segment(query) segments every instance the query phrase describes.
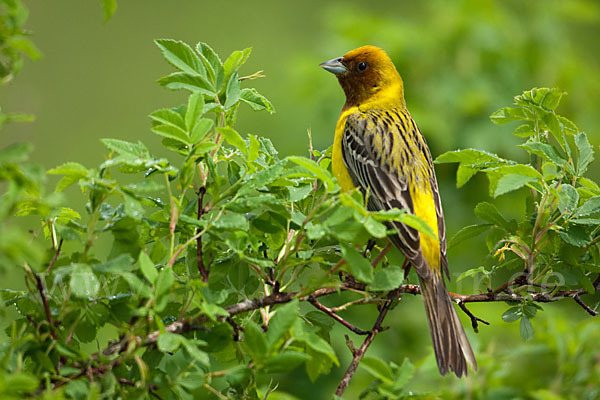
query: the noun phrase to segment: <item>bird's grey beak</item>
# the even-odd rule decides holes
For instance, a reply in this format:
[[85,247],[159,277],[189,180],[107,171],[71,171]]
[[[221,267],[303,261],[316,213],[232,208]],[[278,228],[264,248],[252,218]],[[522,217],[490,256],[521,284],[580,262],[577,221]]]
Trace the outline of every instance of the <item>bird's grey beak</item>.
[[343,58],[339,57],[322,63],[320,65],[321,67],[330,72],[337,75],[342,74],[348,71],[346,67],[341,62]]

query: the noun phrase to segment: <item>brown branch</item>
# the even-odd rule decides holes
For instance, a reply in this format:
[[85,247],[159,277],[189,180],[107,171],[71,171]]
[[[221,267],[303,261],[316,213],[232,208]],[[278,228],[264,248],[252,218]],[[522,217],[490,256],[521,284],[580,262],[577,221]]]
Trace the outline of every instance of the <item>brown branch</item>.
[[48,274],[51,270],[51,269],[57,260],[61,252],[61,250],[63,243],[64,238],[61,238],[58,245],[57,250],[56,250],[54,255],[49,264],[47,270]]
[[[268,306],[287,303],[297,298],[301,301],[309,301],[310,297],[316,298],[344,291],[350,291],[365,290],[366,285],[356,282],[346,281],[341,286],[321,288],[307,295],[298,297],[299,292],[281,292],[258,298],[245,300],[224,308],[229,313],[228,317],[255,310]],[[501,293],[495,290],[484,293],[468,295],[459,294],[450,292],[449,294],[453,301],[466,303],[475,302],[518,302],[525,301],[525,298],[515,293]],[[126,337],[117,342],[110,345],[102,352],[105,356],[125,351],[128,343],[133,340],[144,346],[155,344],[161,332],[157,330],[144,337]],[[537,302],[546,303],[553,302],[568,297],[585,294],[585,289],[558,291],[554,293],[549,292],[531,293],[527,298]],[[177,333],[182,333],[200,329],[207,329],[203,326],[209,319],[203,315],[193,320],[175,322],[165,327],[166,332]],[[403,284],[393,292],[396,296],[402,293],[416,295],[422,294],[419,285],[411,284]],[[220,316],[219,320],[225,320],[227,317]]]
[[52,337],[55,341],[57,337],[54,329],[54,325],[52,317],[51,312],[47,298],[44,285],[39,275],[33,272],[36,282],[36,286],[40,294],[45,312],[46,318],[49,324],[49,330]]
[[599,313],[588,306],[588,305],[583,302],[579,295],[580,294],[574,294],[572,297],[576,303],[580,305],[586,311],[592,316],[597,316],[598,314]]
[[310,296],[309,297],[308,301],[315,307],[321,311],[328,315],[341,324],[349,329],[353,332],[359,335],[366,335],[370,333],[360,329],[356,327],[342,318],[330,309],[319,302],[314,297]]
[[392,246],[392,242],[388,243],[386,247],[383,249],[381,251],[377,256],[372,263],[372,267],[375,268],[381,261],[385,256]]
[[381,325],[390,308],[392,302],[398,294],[396,290],[389,293],[388,298],[384,305],[382,306],[378,317],[368,335],[361,346],[358,350],[351,349],[353,353],[353,359],[338,386],[336,392],[336,396],[342,396],[357,368],[361,359],[363,358],[366,351],[374,339],[376,335],[384,329]]
[[[198,235],[196,240],[197,246],[197,259],[198,269],[204,283],[208,281],[209,274],[209,270],[205,267],[203,262],[202,241],[202,235]],[[206,188],[203,186],[198,189],[197,219],[200,220],[205,212],[203,203],[204,199],[204,196],[206,192]]]
[[490,325],[490,323],[482,319],[477,317],[469,310],[468,309],[463,301],[460,301],[457,303],[463,312],[469,316],[471,320],[472,326],[475,332],[478,333],[478,322],[481,322],[487,325]]

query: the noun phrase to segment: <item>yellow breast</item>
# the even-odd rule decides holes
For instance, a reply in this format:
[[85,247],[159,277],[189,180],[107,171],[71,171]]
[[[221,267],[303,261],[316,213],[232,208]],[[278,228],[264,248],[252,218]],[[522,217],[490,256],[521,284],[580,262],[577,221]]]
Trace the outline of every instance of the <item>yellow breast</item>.
[[349,191],[355,188],[355,187],[342,157],[342,140],[347,117],[353,113],[358,112],[358,107],[352,107],[342,112],[338,120],[335,131],[334,142],[332,152],[332,172],[337,179],[342,191]]

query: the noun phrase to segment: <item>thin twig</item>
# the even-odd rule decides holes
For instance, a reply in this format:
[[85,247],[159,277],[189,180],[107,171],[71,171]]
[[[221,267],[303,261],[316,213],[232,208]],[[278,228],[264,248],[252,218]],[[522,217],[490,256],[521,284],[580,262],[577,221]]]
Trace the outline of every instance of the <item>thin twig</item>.
[[588,305],[583,302],[579,295],[580,294],[574,294],[572,297],[576,303],[580,305],[586,311],[592,316],[597,316],[598,314],[599,313],[588,306]]
[[57,339],[56,333],[54,330],[54,325],[52,317],[51,312],[47,298],[44,285],[39,275],[35,273],[32,273],[36,281],[36,285],[41,297],[45,313],[49,326],[50,333],[53,339]]
[[309,297],[309,302],[315,307],[321,311],[325,313],[341,324],[349,329],[353,332],[359,335],[366,335],[370,333],[360,329],[356,327],[342,318],[330,309],[319,302],[313,297]]
[[478,333],[478,322],[481,322],[487,325],[490,325],[490,323],[478,317],[477,317],[469,310],[468,309],[463,301],[460,301],[457,303],[463,312],[469,316],[471,320],[472,326],[475,332]]
[[61,238],[58,245],[54,255],[49,264],[47,270],[48,274],[51,270],[51,269],[57,260],[61,252],[63,241],[65,239]]
[[[198,235],[196,240],[197,246],[197,263],[199,272],[202,278],[203,282],[208,282],[209,275],[209,271],[204,265],[203,261],[202,242],[202,235]],[[200,221],[205,211],[203,203],[204,199],[204,196],[206,192],[206,188],[203,186],[198,189],[197,219]]]
[[374,268],[378,265],[385,256],[392,246],[392,244],[391,242],[386,245],[386,246],[377,256],[373,261],[371,265]]
[[378,333],[384,330],[381,325],[392,303],[392,301],[397,295],[395,290],[388,295],[388,299],[382,307],[378,317],[368,335],[359,349],[353,351],[353,359],[342,379],[338,385],[336,392],[336,395],[341,397],[348,385],[366,351]]

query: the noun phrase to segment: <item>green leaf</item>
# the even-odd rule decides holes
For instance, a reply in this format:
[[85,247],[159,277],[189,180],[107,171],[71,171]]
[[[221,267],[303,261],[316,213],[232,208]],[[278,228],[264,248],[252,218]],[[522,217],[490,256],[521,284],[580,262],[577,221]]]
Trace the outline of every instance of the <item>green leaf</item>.
[[247,231],[249,228],[248,221],[243,214],[236,213],[232,211],[227,211],[221,215],[221,217],[214,222],[214,227],[221,229],[242,230]]
[[532,141],[518,146],[525,149],[530,153],[540,156],[544,159],[549,161],[560,167],[564,166],[564,164],[568,161],[562,157],[559,152],[554,146],[536,141]]
[[122,140],[110,138],[104,138],[99,140],[109,149],[116,152],[122,156],[126,156],[134,158],[145,158],[150,156],[148,148],[141,142],[134,143]]
[[[578,205],[579,199],[579,194],[577,190],[572,186],[568,184],[562,184],[560,188],[559,197],[559,202],[558,206],[559,210],[563,213],[572,213]],[[580,215],[586,215],[585,213]]]
[[228,143],[238,148],[246,157],[248,154],[247,143],[245,142],[237,131],[231,128],[227,127],[218,127],[217,130],[225,139]]
[[522,339],[526,341],[531,339],[533,336],[533,329],[530,320],[526,315],[522,315],[520,325],[520,332]]
[[125,272],[121,274],[121,275],[129,285],[135,294],[137,294],[145,298],[149,298],[152,296],[152,292],[149,286],[145,284],[142,280],[135,275],[129,272]]
[[219,57],[216,53],[207,43],[199,42],[196,46],[196,50],[201,56],[202,61],[206,68],[209,76],[215,83],[215,87],[217,92],[219,92],[224,80],[224,70],[223,65]]
[[[197,120],[194,126],[191,131],[190,138],[191,143],[197,143],[202,140],[213,127],[214,123],[213,119],[204,118],[200,118],[202,119]],[[205,144],[214,144],[212,141]],[[198,147],[195,148],[198,149]]]
[[102,0],[102,4],[104,12],[104,22],[108,22],[113,15],[117,8],[117,1],[115,0]]
[[182,72],[176,72],[156,80],[160,85],[172,90],[184,89],[193,92],[197,92],[212,97],[216,96],[215,89],[212,83],[211,83],[203,76]]
[[185,126],[188,131],[191,132],[199,118],[203,115],[203,111],[205,103],[203,95],[197,92],[195,92],[188,97],[188,101],[186,109],[185,118]]
[[415,368],[411,363],[408,358],[405,358],[396,375],[393,383],[391,386],[392,390],[397,392],[405,387],[406,385],[412,378],[414,374]]
[[252,370],[248,366],[244,365],[237,365],[229,370],[229,371],[225,376],[226,381],[233,387],[242,387],[246,386],[252,376]]
[[530,124],[523,124],[516,128],[513,133],[515,136],[525,138],[535,135],[535,132]]
[[237,71],[231,75],[231,76],[228,82],[226,90],[226,100],[224,106],[226,110],[228,110],[235,105],[240,101],[240,84],[239,77]]
[[172,125],[166,125],[158,125],[151,128],[152,131],[157,134],[166,138],[182,143],[186,145],[190,145],[192,144],[191,140],[186,131]]
[[366,356],[360,362],[359,366],[365,369],[370,374],[375,378],[380,380],[388,384],[392,383],[393,379],[393,375],[391,370],[385,362],[378,358],[374,357]]
[[96,297],[100,289],[100,282],[89,266],[81,264],[77,264],[71,273],[70,282],[70,287],[72,292],[76,297],[85,298]]
[[475,207],[474,212],[477,217],[485,221],[504,229],[507,229],[508,223],[504,217],[500,213],[496,206],[488,202],[481,202]]
[[490,116],[490,120],[494,123],[500,125],[510,122],[518,120],[529,120],[530,116],[527,112],[525,108],[521,107],[504,107],[495,112]]
[[236,51],[232,52],[223,65],[224,69],[224,81],[228,82],[232,74],[238,71],[239,68],[246,62],[250,55],[252,51],[251,46],[241,51]]
[[164,332],[158,336],[157,343],[158,349],[162,352],[172,353],[176,351],[181,345],[182,339],[179,335],[172,333],[168,332]]
[[170,64],[184,72],[191,74],[196,74],[204,76],[206,75],[206,71],[199,57],[194,52],[190,46],[183,42],[169,39],[158,39],[154,42],[161,50],[162,53],[165,58]]
[[482,275],[487,276],[491,273],[483,266],[479,266],[479,267],[471,269],[468,270],[462,273],[457,279],[457,281],[459,281],[467,277],[473,276],[479,273],[484,274]]
[[240,100],[248,104],[253,110],[258,111],[265,110],[272,114],[275,110],[271,102],[265,97],[259,93],[256,89],[252,88],[243,88],[240,93]]
[[158,273],[154,264],[148,255],[144,251],[140,251],[138,260],[142,273],[150,283],[154,284],[158,275]]
[[303,363],[308,361],[312,358],[307,354],[295,351],[286,350],[282,353],[275,356],[269,358],[266,362],[266,373],[276,373],[289,372]]
[[567,230],[562,230],[558,232],[560,237],[564,242],[577,247],[585,247],[591,242],[591,238],[589,234],[585,225],[570,225]]
[[514,165],[506,165],[498,167],[488,168],[484,170],[487,173],[490,184],[490,194],[494,197],[519,189],[529,183],[544,179],[541,174],[531,166],[522,164],[516,164]]
[[369,289],[375,291],[387,291],[392,290],[400,286],[404,280],[404,270],[400,267],[391,265],[386,268],[379,269],[375,272],[373,280],[371,284],[369,284]]
[[340,244],[340,248],[343,256],[347,263],[347,270],[358,280],[362,282],[369,283],[373,282],[373,268],[367,259],[366,259],[358,252],[350,246],[344,244]]
[[258,326],[253,320],[249,320],[245,327],[244,332],[244,339],[243,344],[246,349],[252,358],[256,362],[260,362],[266,358],[267,354],[268,346],[266,337],[262,330]]
[[515,103],[521,105],[527,106],[530,105],[540,106],[547,110],[551,111],[555,110],[565,92],[564,92],[557,88],[533,88],[533,89],[525,91],[520,95],[515,96]]
[[478,236],[482,233],[489,229],[493,225],[489,224],[483,224],[479,225],[471,225],[461,228],[448,242],[448,250],[456,246],[456,245],[464,243],[468,239]]
[[281,341],[292,327],[295,321],[298,317],[299,310],[298,301],[295,300],[278,308],[274,316],[270,319],[269,326],[267,333],[267,340],[269,351],[276,350],[275,346]]
[[579,217],[588,215],[600,212],[600,196],[596,196],[590,198],[578,208],[574,211],[575,216]]
[[56,187],[56,191],[60,192],[64,190],[71,185],[86,177],[90,171],[87,168],[80,164],[75,162],[68,162],[55,168],[49,170],[45,173],[52,175],[65,175],[58,183]]
[[400,215],[399,220],[400,222],[409,226],[417,230],[421,233],[423,233],[432,238],[438,240],[437,234],[435,233],[427,223],[417,216],[409,213]]
[[511,307],[503,313],[502,318],[505,322],[513,322],[521,318],[522,316],[522,308],[520,307]]
[[30,143],[15,143],[0,150],[0,162],[7,163],[20,163],[26,161],[33,150],[33,145]]
[[305,157],[297,156],[288,156],[287,159],[301,166],[307,170],[324,183],[326,188],[328,192],[333,192],[335,185],[333,177],[329,171],[323,168],[318,164],[314,161]]
[[582,176],[586,171],[588,166],[594,159],[594,154],[593,149],[587,138],[586,134],[583,131],[575,136],[575,143],[577,147],[578,151],[577,171],[577,175]]
[[161,270],[156,278],[155,288],[156,296],[159,297],[168,291],[175,282],[175,278],[174,278],[172,269],[167,267]]

